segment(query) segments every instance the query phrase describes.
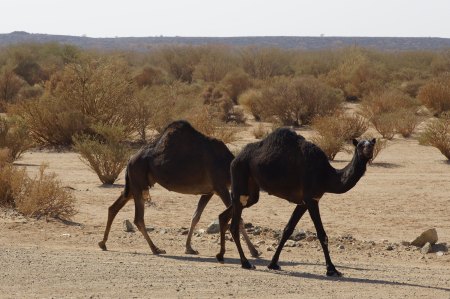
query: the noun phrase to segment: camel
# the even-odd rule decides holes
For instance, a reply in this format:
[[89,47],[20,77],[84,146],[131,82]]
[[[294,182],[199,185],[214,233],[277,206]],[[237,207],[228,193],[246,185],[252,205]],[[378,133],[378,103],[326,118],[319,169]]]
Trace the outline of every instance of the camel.
[[[103,240],[97,243],[102,250],[107,250],[106,244],[113,220],[119,211],[130,199],[134,198],[135,208],[135,214],[134,223],[148,243],[153,254],[164,254],[165,251],[157,247],[148,235],[144,221],[144,206],[145,200],[150,200],[149,190],[156,182],[168,190],[184,194],[195,194],[201,196],[192,219],[186,242],[186,254],[199,254],[191,246],[191,240],[194,229],[199,220],[205,207],[214,194],[218,195],[227,207],[232,203],[228,189],[230,187],[231,181],[229,169],[234,156],[228,149],[223,142],[206,136],[197,131],[186,121],[175,121],[167,126],[157,139],[137,152],[129,161],[126,169],[124,190],[118,198],[108,209],[108,218]],[[243,223],[241,220],[239,225],[252,256],[257,257],[259,253],[252,244],[243,227]]]
[[285,228],[281,239],[268,268],[275,270],[281,270],[278,264],[279,256],[285,243],[291,235],[298,222],[305,212],[308,211],[312,219],[325,256],[327,272],[327,276],[341,276],[342,274],[336,269],[331,260],[328,249],[328,239],[322,224],[319,209],[319,200],[326,193],[333,193],[342,194],[353,188],[366,171],[366,165],[373,155],[373,150],[376,140],[352,140],[355,148],[352,160],[345,168],[338,170],[332,167],[323,151],[318,147],[293,131],[287,128],[280,128],[268,135],[264,140],[247,145],[231,164],[232,191],[232,205],[225,210],[219,217],[220,227],[220,251],[216,256],[219,262],[224,263],[225,244],[224,235],[228,223],[231,218],[230,230],[240,256],[242,267],[246,269],[254,269],[243,253],[239,238],[238,223],[244,208],[248,208],[258,202],[260,189],[297,205],[290,219]]

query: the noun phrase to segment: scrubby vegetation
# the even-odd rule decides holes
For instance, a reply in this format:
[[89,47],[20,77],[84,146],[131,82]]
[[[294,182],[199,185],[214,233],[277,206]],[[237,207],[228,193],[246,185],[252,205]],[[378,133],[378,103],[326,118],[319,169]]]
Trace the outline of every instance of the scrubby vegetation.
[[34,178],[29,177],[26,173],[25,168],[17,168],[9,162],[9,155],[5,149],[0,151],[0,206],[5,207],[14,208],[19,212],[28,217],[32,217],[36,218],[47,217],[67,219],[76,214],[75,205],[75,199],[70,190],[63,188],[60,182],[54,174],[49,174],[45,173],[46,165],[41,165],[38,175]]
[[[20,201],[19,193],[12,193],[11,180],[33,188],[40,186],[25,175],[24,171],[10,164],[33,145],[72,149],[78,151],[85,162],[96,172],[103,183],[113,183],[122,170],[130,154],[127,144],[145,143],[176,119],[187,119],[201,132],[229,143],[236,140],[236,134],[248,121],[250,113],[256,121],[272,122],[273,126],[313,126],[317,133],[315,141],[331,159],[353,138],[361,136],[370,124],[385,138],[377,141],[376,155],[396,133],[411,138],[425,109],[419,106],[424,104],[438,119],[428,124],[421,138],[421,143],[436,146],[448,158],[448,121],[445,112],[450,110],[450,51],[423,51],[385,52],[353,47],[331,50],[309,51],[256,47],[235,48],[216,45],[192,46],[166,46],[143,53],[85,51],[69,45],[47,44],[24,44],[0,48],[0,151],[4,158],[0,189],[2,202],[18,207],[31,206]],[[359,102],[360,116],[349,116],[346,105],[345,101]],[[262,138],[268,133],[260,123],[252,132],[255,138]],[[54,182],[56,178],[46,175],[43,170],[35,182]],[[62,193],[54,196],[61,198],[61,203],[71,202],[70,196]],[[68,204],[67,212],[60,213],[69,217],[73,210]],[[58,193],[53,189],[43,183],[52,195]],[[26,189],[28,193],[37,196],[42,193]],[[42,212],[25,212],[30,215],[38,215]]]
[[435,119],[427,124],[424,131],[421,135],[419,140],[422,145],[427,145],[432,146],[436,148],[450,161],[450,113],[448,113],[443,115],[443,118],[439,119]]

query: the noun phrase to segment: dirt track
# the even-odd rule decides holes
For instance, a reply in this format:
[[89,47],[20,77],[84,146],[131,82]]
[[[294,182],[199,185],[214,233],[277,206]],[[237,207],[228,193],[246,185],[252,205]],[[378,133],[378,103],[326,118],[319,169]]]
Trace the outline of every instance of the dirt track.
[[[180,233],[181,227],[188,227],[198,198],[166,191],[159,186],[151,190],[154,205],[146,208],[146,224],[156,229],[150,234],[156,244],[168,252],[162,256],[153,256],[140,233],[127,233],[122,230],[122,220],[134,218],[134,208],[131,202],[117,216],[107,245],[110,251],[102,252],[97,246],[105,225],[107,208],[120,193],[123,179],[119,180],[116,187],[104,188],[74,153],[28,152],[20,162],[33,175],[41,162],[49,162],[51,171],[56,172],[65,185],[74,188],[79,212],[73,219],[73,223],[65,224],[57,221],[27,220],[3,210],[0,216],[0,298],[47,297],[113,297],[117,298],[146,297],[270,297],[403,298],[450,298],[450,255],[438,256],[434,253],[423,255],[415,249],[398,244],[404,240],[409,240],[428,227],[437,227],[440,242],[450,243],[450,166],[436,149],[419,146],[415,139],[396,138],[380,155],[355,188],[343,195],[325,195],[321,202],[321,210],[324,226],[330,238],[331,255],[336,267],[346,275],[338,279],[325,277],[324,257],[318,241],[300,241],[300,247],[285,248],[280,259],[283,272],[268,271],[266,267],[273,253],[266,249],[276,241],[270,233],[252,237],[253,242],[264,241],[259,247],[262,252],[261,259],[250,259],[258,268],[254,271],[241,270],[234,242],[227,242],[226,264],[219,265],[214,257],[218,250],[217,235],[200,234],[193,238],[193,246],[201,252],[199,256],[184,255],[185,236]],[[282,229],[295,206],[263,193],[261,199],[256,206],[244,211],[244,219],[256,225],[273,230]],[[223,209],[221,201],[214,197],[206,209],[197,229],[204,229]],[[347,164],[351,156],[339,153],[333,166],[340,168]],[[314,231],[310,218],[306,214],[297,227]],[[241,144],[252,141],[249,132],[243,132]],[[355,239],[344,241],[338,237],[349,234]],[[393,244],[394,250],[385,250],[388,244]],[[344,245],[344,249],[338,249],[338,245]],[[303,131],[306,136],[311,132]]]

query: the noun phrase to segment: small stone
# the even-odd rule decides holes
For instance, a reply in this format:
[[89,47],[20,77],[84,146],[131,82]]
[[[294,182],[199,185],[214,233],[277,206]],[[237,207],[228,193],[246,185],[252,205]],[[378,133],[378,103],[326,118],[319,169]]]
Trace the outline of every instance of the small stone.
[[296,245],[295,241],[291,240],[287,240],[285,244],[285,247],[295,247]]
[[272,246],[268,246],[266,250],[269,251],[274,251],[274,248]]
[[440,257],[444,255],[445,253],[443,251],[439,251],[435,253],[437,254],[436,255]]
[[146,231],[149,232],[151,232],[155,230],[155,228],[150,226],[148,227],[146,227]]
[[387,245],[386,248],[387,251],[391,251],[394,250],[394,246],[390,245]]
[[168,232],[164,229],[162,229],[158,232],[161,234],[165,234]]
[[343,250],[345,249],[344,245],[340,244],[339,246],[338,244],[338,249]]
[[295,241],[299,241],[306,238],[306,234],[304,230],[300,230],[298,231],[294,231],[294,232],[290,237],[289,239]]
[[203,229],[199,229],[198,232],[198,234],[204,234],[205,232],[205,230]]
[[401,243],[400,244],[404,246],[409,246],[412,244],[408,241],[401,241]]
[[72,236],[68,233],[63,233],[62,236],[66,237],[70,237]]
[[258,227],[254,229],[253,234],[254,235],[260,235],[261,233],[261,229]]
[[413,245],[419,247],[423,247],[427,242],[431,244],[431,245],[435,244],[438,240],[438,237],[437,232],[435,228],[432,228],[425,231],[419,236],[412,241],[411,240],[411,245]]
[[261,241],[256,242],[256,245],[261,245],[265,244],[265,241],[263,240],[259,240]]
[[210,223],[206,230],[207,233],[210,234],[218,234],[220,232],[220,228],[219,219],[215,219],[214,221]]
[[252,228],[253,226],[253,224],[249,222],[244,224],[244,228],[248,229],[246,228]]
[[421,249],[421,253],[424,254],[430,253],[432,248],[431,244],[428,241]]
[[189,231],[190,230],[182,230],[181,233],[181,235],[187,235]]
[[134,232],[134,227],[132,223],[127,219],[128,220],[124,220],[123,224],[123,228],[125,232]]

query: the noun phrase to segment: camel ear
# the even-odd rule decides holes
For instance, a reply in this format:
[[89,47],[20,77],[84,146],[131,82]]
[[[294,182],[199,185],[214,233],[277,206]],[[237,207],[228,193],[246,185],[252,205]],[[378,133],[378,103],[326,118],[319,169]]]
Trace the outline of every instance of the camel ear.
[[358,145],[358,141],[355,139],[352,140],[354,146],[356,147]]
[[371,141],[371,143],[375,144],[376,142],[376,138],[373,138]]

